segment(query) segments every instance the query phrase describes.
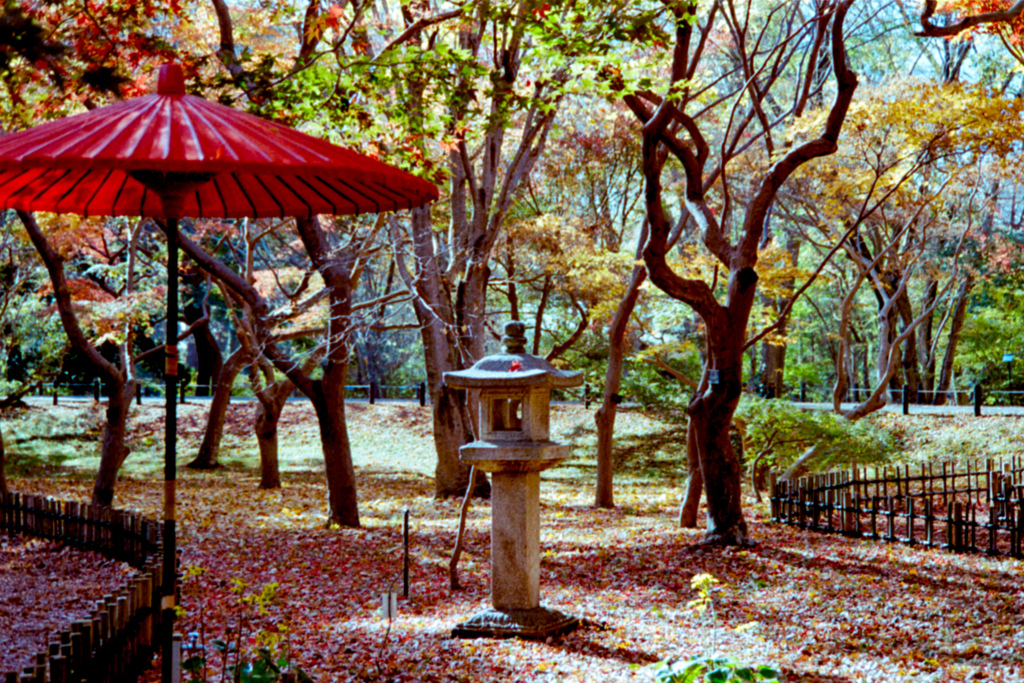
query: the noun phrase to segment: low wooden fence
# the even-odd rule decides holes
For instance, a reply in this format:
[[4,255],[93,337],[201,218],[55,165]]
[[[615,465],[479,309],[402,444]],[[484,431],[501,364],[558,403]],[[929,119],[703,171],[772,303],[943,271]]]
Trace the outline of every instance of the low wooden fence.
[[790,482],[780,482],[771,477],[771,507],[773,520],[807,529],[963,552],[978,552],[1024,559],[1024,458],[1013,458],[1007,461],[988,460],[984,463],[943,464],[940,472],[929,464],[912,469],[908,466],[861,468],[808,476]]
[[109,557],[129,563],[140,571],[118,590],[97,602],[88,618],[75,621],[66,629],[54,635],[45,652],[40,652],[19,672],[6,672],[2,683],[111,683],[135,680],[138,673],[151,665],[151,657],[158,644],[155,636],[159,628],[162,577],[161,528],[157,522],[116,509],[12,493],[0,495],[0,530],[57,541],[78,548],[98,551]]

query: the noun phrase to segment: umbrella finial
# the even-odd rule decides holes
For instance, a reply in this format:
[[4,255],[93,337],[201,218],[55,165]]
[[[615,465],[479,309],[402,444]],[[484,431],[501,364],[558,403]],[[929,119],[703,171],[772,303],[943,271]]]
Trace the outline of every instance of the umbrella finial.
[[185,94],[184,78],[183,70],[179,64],[164,64],[159,67],[157,81],[157,93],[161,95],[181,95]]

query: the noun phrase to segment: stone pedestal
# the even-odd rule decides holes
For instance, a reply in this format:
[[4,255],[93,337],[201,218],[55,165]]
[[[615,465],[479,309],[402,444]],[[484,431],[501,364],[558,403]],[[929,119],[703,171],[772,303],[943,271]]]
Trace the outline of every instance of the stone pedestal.
[[480,439],[460,448],[460,460],[492,475],[491,608],[456,626],[452,634],[457,637],[505,637],[544,638],[573,630],[579,624],[576,618],[542,607],[539,598],[539,554],[540,536],[539,497],[540,472],[568,457],[568,447],[549,440],[550,389],[577,386],[582,383],[581,373],[560,372],[542,359],[525,353],[525,339],[521,322],[506,325],[506,353],[487,356],[467,371],[446,373],[445,380],[451,387],[480,390]]
[[507,637],[544,638],[574,630],[578,624],[578,619],[541,606],[539,596],[539,488],[540,476],[538,472],[495,472],[492,477],[491,598],[493,607],[456,626],[452,633],[457,637]]
[[539,607],[539,473],[496,472],[492,475],[491,586],[492,605],[498,610],[530,610]]

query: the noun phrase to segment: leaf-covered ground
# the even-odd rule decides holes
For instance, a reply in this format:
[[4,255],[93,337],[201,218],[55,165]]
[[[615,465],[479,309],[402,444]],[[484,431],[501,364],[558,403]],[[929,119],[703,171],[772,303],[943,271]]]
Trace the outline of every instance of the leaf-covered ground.
[[[269,634],[286,634],[294,661],[319,681],[651,681],[651,663],[667,658],[685,658],[711,646],[743,660],[776,665],[790,681],[1024,681],[1024,580],[1021,561],[957,555],[815,534],[765,522],[765,508],[747,507],[755,548],[702,549],[700,531],[678,529],[679,480],[670,458],[679,441],[673,427],[633,412],[623,416],[624,445],[632,448],[617,477],[617,510],[592,509],[592,469],[587,461],[591,414],[575,407],[556,411],[557,437],[575,444],[572,464],[543,474],[541,594],[546,605],[586,619],[581,630],[552,642],[450,639],[451,627],[488,605],[490,509],[486,502],[474,501],[460,573],[465,590],[453,594],[448,588],[447,563],[454,539],[458,502],[433,500],[429,456],[429,413],[416,407],[381,405],[352,410],[363,529],[324,529],[326,489],[311,457],[286,453],[285,488],[272,492],[258,491],[256,474],[244,466],[246,443],[240,429],[232,467],[209,474],[183,473],[180,480],[183,563],[206,571],[187,580],[182,632],[201,631],[207,641],[227,635],[251,647]],[[380,617],[380,594],[401,588],[401,515],[410,509],[412,533],[411,595],[392,624]],[[142,466],[118,485],[118,504],[158,515],[161,486]],[[688,608],[691,576],[707,571],[723,582],[715,594],[717,626],[713,634]],[[68,498],[87,498],[89,482],[59,470],[44,478],[15,479],[14,488]],[[241,623],[236,580],[244,581],[243,597],[276,582],[276,598],[261,616],[253,606]],[[300,406],[289,407],[288,448],[293,448],[316,429]],[[757,625],[741,634],[732,629],[753,622]]]
[[11,535],[0,531],[0,632],[2,639],[0,649],[0,675],[10,671],[19,671],[51,642],[53,633],[67,628],[74,620],[87,618],[101,596],[118,590],[135,572],[128,564],[109,559],[96,552],[79,550],[41,539]]

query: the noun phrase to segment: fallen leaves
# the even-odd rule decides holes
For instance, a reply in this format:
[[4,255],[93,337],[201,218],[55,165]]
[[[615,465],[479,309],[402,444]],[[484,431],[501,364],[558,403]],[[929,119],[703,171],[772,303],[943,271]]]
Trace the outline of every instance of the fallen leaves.
[[0,629],[3,645],[0,649],[0,674],[20,670],[34,660],[35,653],[45,651],[55,632],[68,628],[74,620],[88,617],[97,600],[121,587],[134,572],[129,565],[109,559],[97,552],[77,550],[52,542],[28,537],[12,536],[0,531]]
[[[326,529],[326,490],[320,474],[290,472],[281,491],[259,491],[256,477],[246,471],[183,472],[179,479],[182,564],[208,570],[183,586],[185,612],[180,631],[203,631],[209,640],[243,624],[232,580],[244,580],[250,593],[276,582],[277,598],[262,616],[250,609],[242,646],[255,647],[255,632],[287,632],[294,660],[318,681],[650,681],[649,663],[698,655],[710,638],[686,604],[696,597],[690,583],[695,574],[712,573],[721,583],[713,593],[718,654],[780,669],[785,680],[862,683],[897,681],[1024,681],[1024,585],[1021,561],[977,555],[958,555],[816,533],[762,522],[749,504],[749,526],[759,545],[749,548],[713,548],[697,545],[703,532],[675,526],[680,487],[661,480],[622,475],[617,481],[618,510],[593,510],[591,482],[567,467],[542,474],[541,596],[545,604],[585,620],[580,630],[550,642],[450,639],[451,627],[489,605],[489,504],[473,501],[460,572],[465,591],[448,591],[447,562],[454,541],[458,501],[434,501],[431,478],[415,471],[361,466],[358,471],[363,529]],[[416,409],[403,416],[368,408],[353,413],[354,439],[369,445],[377,428],[387,435],[383,450],[402,448],[393,439],[422,414]],[[392,625],[379,617],[381,593],[401,590],[401,516],[408,507],[412,517],[411,590]],[[118,483],[119,505],[159,515],[160,483],[129,478]],[[79,498],[88,497],[87,482],[32,479],[13,482],[19,490]],[[555,415],[557,420],[590,420],[592,413],[575,409]],[[757,625],[742,633],[735,628],[753,622]]]

